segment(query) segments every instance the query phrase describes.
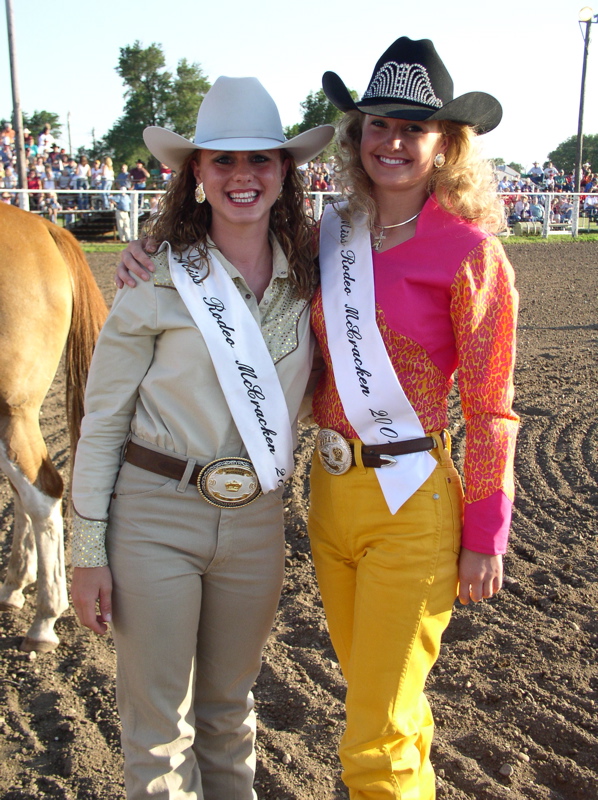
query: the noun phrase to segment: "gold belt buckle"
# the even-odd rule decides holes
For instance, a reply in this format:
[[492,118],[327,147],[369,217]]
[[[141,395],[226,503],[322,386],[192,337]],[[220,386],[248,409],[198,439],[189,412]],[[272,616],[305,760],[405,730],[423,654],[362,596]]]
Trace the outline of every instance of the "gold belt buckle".
[[251,503],[263,493],[252,463],[249,459],[238,457],[231,457],[218,459],[206,465],[199,474],[197,480],[197,487],[200,494],[208,503],[221,508],[241,508]]
[[322,429],[317,433],[316,446],[319,458],[323,468],[329,473],[333,475],[341,475],[347,472],[352,465],[353,457],[350,445],[342,435],[331,429]]

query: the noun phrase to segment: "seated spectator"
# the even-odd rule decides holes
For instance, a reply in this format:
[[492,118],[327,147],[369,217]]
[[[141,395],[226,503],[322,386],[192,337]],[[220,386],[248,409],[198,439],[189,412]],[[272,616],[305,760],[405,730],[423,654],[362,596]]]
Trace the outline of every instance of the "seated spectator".
[[31,161],[35,160],[38,154],[38,149],[37,145],[34,140],[33,136],[30,133],[25,139],[25,153],[28,160]]
[[527,172],[533,183],[538,185],[543,181],[544,173],[538,162],[533,162],[533,167]]
[[162,184],[162,188],[167,189],[168,183],[172,178],[173,174],[171,169],[165,164],[161,163],[160,166],[160,179]]
[[5,122],[1,134],[1,141],[2,145],[14,146],[15,138],[15,132],[10,123],[11,122]]
[[560,212],[560,208],[561,200],[558,198],[554,198],[551,203],[550,210],[550,224],[560,224],[563,220],[562,216]]
[[15,160],[14,157],[14,152],[10,145],[6,144],[7,145],[3,145],[0,151],[0,156],[3,166],[13,165]]
[[160,195],[152,195],[149,200],[149,211],[150,217],[158,213],[160,200]]
[[18,184],[18,178],[13,166],[11,165],[6,165],[4,168],[4,172],[3,187],[6,189],[16,189]]
[[39,207],[40,196],[37,192],[43,188],[42,179],[34,167],[29,172],[27,178],[27,188],[33,192],[29,196],[31,207],[36,211]]
[[590,194],[585,197],[583,207],[583,211],[586,217],[591,221],[598,221],[598,187],[593,187]]
[[555,178],[559,173],[550,160],[548,162],[544,170],[544,180],[547,185],[554,185]]
[[34,165],[33,165],[40,178],[45,174],[45,160],[44,156],[38,155],[35,159]]
[[530,211],[530,204],[526,196],[522,195],[517,200],[515,204],[514,209],[515,214],[518,218],[518,221],[524,221],[529,219]]
[[50,124],[45,124],[38,137],[38,152],[45,157],[50,152],[51,148],[55,141],[53,136],[51,133],[51,128]]
[[49,191],[53,191],[56,187],[56,181],[55,174],[51,165],[47,164],[45,168],[45,172],[42,178],[42,185],[44,190]]
[[566,176],[564,170],[560,170],[555,177],[554,181],[555,185],[555,189],[562,192],[566,184]]
[[529,205],[529,215],[531,221],[542,221],[544,218],[544,207],[539,201],[539,197],[533,197]]
[[573,205],[568,197],[564,196],[560,203],[559,212],[561,216],[563,223],[571,220],[573,212]]
[[10,193],[5,191],[3,191],[0,196],[0,201],[7,204],[12,204],[12,197]]
[[581,191],[590,193],[596,184],[596,176],[591,172],[587,172],[582,180]]
[[47,156],[46,162],[49,163],[54,171],[58,172],[60,168],[60,150],[58,144],[54,143],[51,147],[50,151]]
[[57,199],[56,195],[52,193],[43,194],[40,200],[39,207],[40,212],[47,216],[52,223],[56,224],[57,222],[58,213],[62,208]]

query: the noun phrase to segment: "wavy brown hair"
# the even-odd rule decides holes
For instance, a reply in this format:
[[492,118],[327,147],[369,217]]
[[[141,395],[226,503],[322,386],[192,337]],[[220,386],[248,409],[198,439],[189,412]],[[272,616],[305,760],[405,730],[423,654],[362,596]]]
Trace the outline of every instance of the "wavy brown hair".
[[[447,121],[439,121],[440,132],[448,138],[445,166],[433,170],[427,188],[429,194],[435,193],[439,203],[446,211],[476,224],[488,232],[497,232],[505,228],[504,207],[496,193],[496,183],[491,162],[483,159],[478,150],[475,130],[470,126]],[[372,182],[361,163],[360,150],[362,131],[365,115],[358,111],[349,111],[342,117],[337,130],[338,153],[335,174],[347,194],[348,203],[341,215],[348,219],[357,211],[366,213],[372,229],[376,213],[376,205],[371,196]]]
[[[302,297],[311,297],[318,280],[317,269],[315,263],[317,237],[314,232],[314,222],[305,214],[305,196],[303,184],[294,161],[286,151],[280,150],[282,160],[289,158],[290,165],[283,183],[281,193],[270,210],[270,228],[279,242],[288,261],[290,280]],[[180,170],[171,181],[165,195],[161,199],[158,213],[147,224],[144,233],[159,244],[167,240],[175,252],[180,254],[190,246],[196,246],[201,260],[208,260],[207,238],[212,218],[212,211],[209,201],[198,204],[195,199],[196,180],[191,164],[197,157],[197,151],[193,151],[185,160]]]

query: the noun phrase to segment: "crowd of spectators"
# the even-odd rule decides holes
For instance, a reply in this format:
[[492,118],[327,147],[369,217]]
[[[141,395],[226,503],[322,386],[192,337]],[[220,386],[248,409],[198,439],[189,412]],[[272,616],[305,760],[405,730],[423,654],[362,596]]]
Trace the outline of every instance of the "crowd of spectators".
[[304,180],[305,187],[307,192],[336,192],[334,177],[334,159],[331,158],[327,161],[322,161],[319,156],[318,158],[299,168]]
[[[543,222],[548,213],[550,225],[569,225],[573,214],[573,204],[571,194],[575,189],[575,176],[573,172],[566,173],[554,166],[550,160],[542,167],[535,161],[526,176],[512,177],[504,174],[499,181],[497,187],[502,194],[505,205],[505,212],[509,226],[521,221]],[[580,214],[591,220],[598,221],[598,175],[593,172],[590,164],[586,162],[583,166],[580,182],[581,198]]]
[[[56,142],[49,125],[45,125],[36,137],[28,130],[24,130],[25,154],[27,165],[27,187],[30,191],[29,198],[30,210],[44,214],[55,222],[59,211],[64,211],[67,224],[73,221],[75,212],[115,209],[122,224],[119,228],[121,239],[126,242],[125,212],[128,220],[130,200],[121,196],[132,189],[165,188],[172,175],[171,169],[161,164],[159,173],[152,177],[142,160],[138,160],[132,169],[123,163],[116,175],[112,160],[109,156],[91,161],[84,155],[74,158]],[[10,123],[5,123],[0,134],[0,178],[1,202],[18,204],[16,190],[18,185],[15,133]],[[152,206],[148,200],[148,210]]]
[[[89,162],[85,154],[75,159],[55,142],[50,125],[45,125],[36,137],[25,129],[25,152],[28,166],[27,187],[30,191],[30,208],[56,221],[59,210],[65,212],[67,224],[73,221],[75,212],[113,209],[116,213],[118,234],[121,241],[128,241],[130,199],[127,195],[130,190],[165,189],[172,176],[171,170],[163,164],[151,173],[141,159],[131,169],[123,163],[116,172],[109,156]],[[574,211],[571,196],[575,186],[574,172],[566,173],[548,161],[543,167],[535,161],[527,174],[521,177],[504,174],[496,186],[504,198],[506,216],[510,226],[520,221],[543,221],[548,212],[551,224],[568,224]],[[14,131],[9,123],[5,123],[1,132],[0,167],[1,202],[16,203],[17,174]],[[334,157],[324,160],[319,157],[300,168],[307,193],[331,193],[323,200],[328,201],[337,190],[334,177]],[[585,163],[581,179],[582,204],[581,213],[590,219],[598,221],[598,175],[592,171],[590,163]],[[157,212],[159,195],[148,197],[144,204],[151,214]]]

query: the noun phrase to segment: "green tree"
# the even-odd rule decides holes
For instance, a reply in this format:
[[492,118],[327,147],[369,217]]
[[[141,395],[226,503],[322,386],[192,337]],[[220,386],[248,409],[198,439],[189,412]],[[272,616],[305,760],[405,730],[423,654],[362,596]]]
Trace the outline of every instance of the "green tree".
[[170,125],[175,132],[187,138],[192,139],[195,133],[199,97],[203,98],[209,89],[211,85],[198,64],[188,62],[184,57],[178,64],[176,75],[173,81],[166,108],[167,115]]
[[[328,99],[321,88],[317,92],[311,91],[305,99],[300,104],[303,111],[303,117],[301,121],[285,128],[285,137],[290,138],[317,126],[327,124],[335,125],[342,116],[343,112],[336,108]],[[324,158],[334,152],[334,148],[331,144],[323,154]],[[353,90],[349,90],[353,99],[357,99],[357,93]]]
[[525,173],[525,171],[522,165],[516,162],[511,162],[507,165],[521,175]]
[[[549,153],[548,157],[556,167],[563,170],[567,173],[573,171],[575,166],[577,141],[577,136],[571,136]],[[598,134],[583,135],[582,163],[588,162],[592,165],[594,170],[598,169]]]
[[111,154],[117,163],[125,162],[131,164],[140,159],[152,163],[156,162],[143,143],[142,134],[145,127],[154,125],[166,127],[186,137],[193,136],[198,106],[210,85],[199,64],[190,63],[184,58],[178,63],[176,77],[165,68],[165,59],[161,46],[154,43],[145,48],[137,40],[133,45],[121,48],[117,71],[125,85],[125,105],[123,114],[113,125],[97,148]]

